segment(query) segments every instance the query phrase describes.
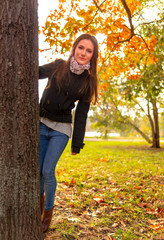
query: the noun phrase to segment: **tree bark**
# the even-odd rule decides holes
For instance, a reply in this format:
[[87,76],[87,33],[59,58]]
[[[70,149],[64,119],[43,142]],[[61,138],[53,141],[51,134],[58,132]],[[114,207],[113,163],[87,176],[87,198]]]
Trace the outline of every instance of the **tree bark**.
[[44,238],[41,230],[41,225],[39,203],[39,155],[38,146],[39,142],[38,113],[38,27],[37,4],[37,0],[1,0],[0,5],[0,85],[1,89],[0,94],[0,114],[1,118],[0,131],[0,180],[1,184],[0,205],[0,240],[40,240]]

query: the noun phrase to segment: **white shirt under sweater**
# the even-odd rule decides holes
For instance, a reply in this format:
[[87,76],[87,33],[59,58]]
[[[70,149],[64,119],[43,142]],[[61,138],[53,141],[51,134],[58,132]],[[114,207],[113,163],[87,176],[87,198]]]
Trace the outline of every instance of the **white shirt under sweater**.
[[70,138],[71,138],[72,132],[72,125],[73,124],[69,123],[55,122],[46,118],[40,117],[40,122],[41,122],[47,126],[48,127],[52,129],[65,134]]

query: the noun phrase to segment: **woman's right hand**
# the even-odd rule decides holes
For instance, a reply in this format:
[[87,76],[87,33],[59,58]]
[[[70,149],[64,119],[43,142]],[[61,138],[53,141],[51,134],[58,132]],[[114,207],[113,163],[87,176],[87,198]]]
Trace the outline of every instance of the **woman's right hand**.
[[73,155],[77,155],[77,153],[76,153],[71,150],[71,154]]

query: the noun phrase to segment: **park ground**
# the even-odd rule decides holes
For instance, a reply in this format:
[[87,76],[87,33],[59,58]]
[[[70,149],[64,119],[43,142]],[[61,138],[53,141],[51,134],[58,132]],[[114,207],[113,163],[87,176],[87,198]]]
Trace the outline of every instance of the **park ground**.
[[52,222],[48,231],[45,235],[45,240],[74,240],[78,239],[85,240],[148,240],[164,239],[164,197],[163,193],[164,181],[164,142],[161,142],[161,149],[154,149],[144,141],[133,140],[123,141],[119,140],[101,141],[85,141],[85,146],[79,155],[73,156],[70,153],[70,141],[58,164],[56,173],[58,182]]

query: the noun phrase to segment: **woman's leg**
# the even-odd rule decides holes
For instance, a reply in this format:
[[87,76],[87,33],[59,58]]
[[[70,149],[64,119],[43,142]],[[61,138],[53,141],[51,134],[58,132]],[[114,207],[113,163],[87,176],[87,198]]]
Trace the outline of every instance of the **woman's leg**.
[[44,193],[44,181],[42,172],[43,168],[44,159],[46,154],[48,142],[48,134],[49,128],[43,124],[41,122],[40,125],[40,140],[39,149],[40,165],[40,195],[41,197]]
[[70,138],[66,135],[57,131],[52,130],[50,129],[48,134],[49,140],[47,147],[46,153],[44,159],[42,171],[43,176],[44,180],[45,201],[45,210],[47,211],[53,208],[55,195],[57,183],[55,175],[55,170],[57,163],[67,144],[69,139]]

